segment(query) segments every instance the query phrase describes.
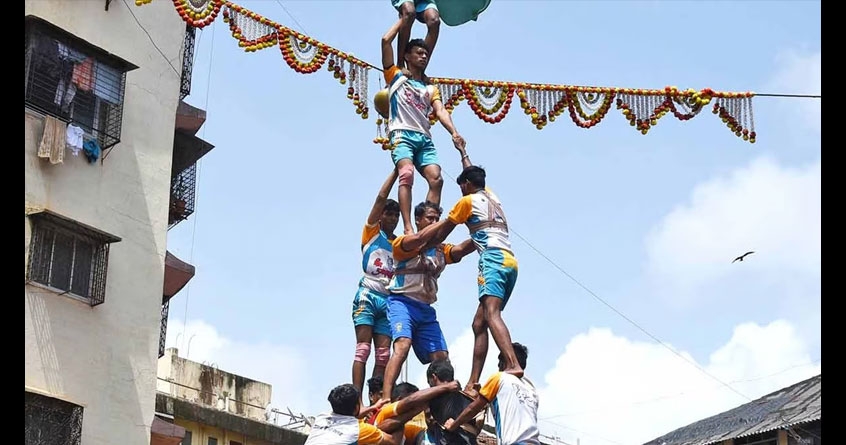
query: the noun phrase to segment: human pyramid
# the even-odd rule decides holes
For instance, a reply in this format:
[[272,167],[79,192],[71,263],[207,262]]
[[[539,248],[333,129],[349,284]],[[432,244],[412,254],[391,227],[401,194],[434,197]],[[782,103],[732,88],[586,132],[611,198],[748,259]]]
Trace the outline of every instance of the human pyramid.
[[[333,411],[316,417],[305,445],[428,445],[475,444],[484,420],[485,407],[490,404],[496,424],[497,445],[540,444],[537,423],[538,392],[524,374],[528,348],[513,341],[500,313],[508,303],[518,275],[517,262],[512,252],[506,218],[499,200],[486,186],[486,170],[472,164],[463,137],[458,133],[435,85],[431,85],[424,73],[439,35],[440,13],[434,0],[391,0],[400,18],[381,39],[382,60],[387,87],[386,102],[376,101],[376,109],[388,119],[394,168],[382,185],[364,227],[361,244],[363,276],[353,302],[352,315],[357,343],[352,371],[353,383],[336,386],[327,396]],[[448,264],[456,263],[475,250],[479,252],[478,273],[479,304],[471,324],[475,341],[470,377],[463,390],[455,378],[446,343],[432,304],[437,300],[439,276]],[[457,180],[463,196],[443,220],[440,204],[443,183],[437,153],[431,138],[429,116],[433,113],[451,136],[463,169]],[[429,388],[420,390],[410,382],[395,383],[411,349],[422,364],[428,364],[427,377]],[[479,382],[488,348],[488,330],[500,350],[498,371],[481,386]],[[425,200],[414,207],[415,232],[411,220],[412,187],[415,168],[430,186]],[[375,366],[368,382],[370,407],[364,408],[362,398],[367,360],[375,347]],[[445,238],[461,223],[469,228],[470,238],[456,245],[445,243]],[[427,38],[408,40],[415,17],[428,26]],[[387,197],[398,179],[398,202]],[[487,6],[488,1],[462,0],[461,8],[477,2]],[[401,215],[404,234],[393,235]],[[393,41],[399,36],[396,62]]]

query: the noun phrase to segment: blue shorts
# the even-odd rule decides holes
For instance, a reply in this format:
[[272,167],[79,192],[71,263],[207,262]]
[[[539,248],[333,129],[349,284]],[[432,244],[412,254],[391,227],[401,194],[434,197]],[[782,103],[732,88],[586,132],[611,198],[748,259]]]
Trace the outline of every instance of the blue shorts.
[[504,309],[511,295],[517,280],[518,272],[518,268],[517,261],[511,253],[498,249],[490,249],[483,252],[480,256],[479,265],[478,286],[479,298],[486,296],[490,296],[499,298],[503,300],[500,308]]
[[373,330],[373,334],[390,336],[391,331],[387,316],[388,306],[388,297],[382,294],[360,286],[355,296],[353,303],[352,318],[355,326],[363,325],[372,326]]
[[448,350],[447,345],[438,321],[437,322],[435,309],[429,305],[401,295],[391,295],[388,299],[388,316],[393,340],[400,338],[410,338],[415,355],[422,364],[427,364],[431,362],[430,357],[432,353]]
[[425,10],[430,9],[438,10],[434,0],[391,0],[392,6],[399,11],[402,4],[408,2],[413,2],[417,16],[418,21],[424,23],[422,16],[422,14]]
[[401,130],[397,130],[391,133],[391,142],[394,147],[391,154],[394,165],[403,159],[411,159],[416,169],[422,173],[423,166],[439,163],[436,150],[431,138],[422,133],[415,131]]

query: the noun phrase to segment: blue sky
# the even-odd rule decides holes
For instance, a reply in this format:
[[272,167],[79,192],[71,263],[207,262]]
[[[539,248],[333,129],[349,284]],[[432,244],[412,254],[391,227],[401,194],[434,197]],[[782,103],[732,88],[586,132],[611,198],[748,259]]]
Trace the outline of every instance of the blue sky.
[[[622,314],[715,376],[753,399],[820,371],[820,100],[758,97],[753,102],[757,144],[742,142],[708,111],[685,123],[667,115],[645,136],[631,128],[616,108],[594,129],[579,129],[565,115],[538,132],[516,106],[500,125],[484,124],[463,102],[452,115],[473,160],[488,170],[488,183],[502,199],[512,229]],[[345,90],[325,69],[301,76],[286,66],[277,47],[245,54],[221,19],[199,35],[190,103],[206,109],[209,117],[199,135],[216,146],[201,162],[196,213],[169,232],[168,250],[197,266],[196,278],[171,302],[169,342],[193,360],[217,363],[221,368],[274,384],[275,405],[313,414],[325,408],[329,388],[349,380],[354,344],[350,310],[360,273],[359,235],[373,199],[391,165],[388,154],[372,143],[376,123],[355,116]],[[518,1],[494,0],[478,21],[458,27],[444,27],[427,74],[437,76],[641,88],[686,88],[773,93],[820,94],[820,2]],[[662,346],[568,278],[518,237],[512,236],[521,275],[505,316],[514,339],[530,346],[528,373],[541,389],[541,413],[543,433],[581,444],[641,443],[683,425],[747,401]],[[397,16],[386,0],[361,1],[282,1],[309,35],[373,63],[379,62],[379,39]],[[475,255],[443,272],[437,311],[461,380],[469,374],[469,326],[476,304]],[[445,130],[438,125],[433,131],[446,179],[442,201],[447,210],[461,195],[453,180],[461,164]],[[299,30],[275,0],[240,1],[240,5]],[[425,196],[425,180],[415,178],[414,202]],[[742,264],[729,261],[748,249],[757,251]],[[412,361],[409,379],[418,379],[424,367]],[[458,227],[449,240],[459,243],[467,233]],[[412,35],[422,37],[426,27],[416,23]],[[369,91],[378,90],[374,70]]]

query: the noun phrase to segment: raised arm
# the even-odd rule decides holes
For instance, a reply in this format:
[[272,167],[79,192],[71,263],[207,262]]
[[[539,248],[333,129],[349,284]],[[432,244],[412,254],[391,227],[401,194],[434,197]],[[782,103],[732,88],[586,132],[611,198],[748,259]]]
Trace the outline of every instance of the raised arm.
[[382,38],[381,43],[382,61],[383,69],[387,69],[394,66],[394,59],[393,42],[397,35],[402,24],[402,18],[392,25],[392,26]]
[[439,121],[450,134],[452,137],[453,142],[456,149],[462,149],[466,146],[466,142],[463,138],[457,131],[451,118],[451,116],[444,106],[442,101],[439,95],[437,95],[432,104],[434,112]]
[[461,156],[462,170],[467,168],[468,167],[472,166],[472,163],[469,156],[466,151],[467,150],[463,147],[459,148],[457,147],[458,151]]
[[379,222],[383,211],[387,201],[387,199],[391,189],[397,178],[397,172],[395,168],[390,174],[381,187],[379,191],[370,213],[367,219],[367,226],[373,226]]

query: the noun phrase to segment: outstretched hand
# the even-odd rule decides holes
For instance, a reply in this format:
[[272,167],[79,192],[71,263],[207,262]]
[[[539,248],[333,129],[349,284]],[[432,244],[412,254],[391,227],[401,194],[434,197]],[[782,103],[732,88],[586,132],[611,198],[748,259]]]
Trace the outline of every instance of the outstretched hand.
[[454,145],[457,150],[463,150],[466,146],[466,142],[464,138],[458,133],[457,132],[453,134],[452,139]]

